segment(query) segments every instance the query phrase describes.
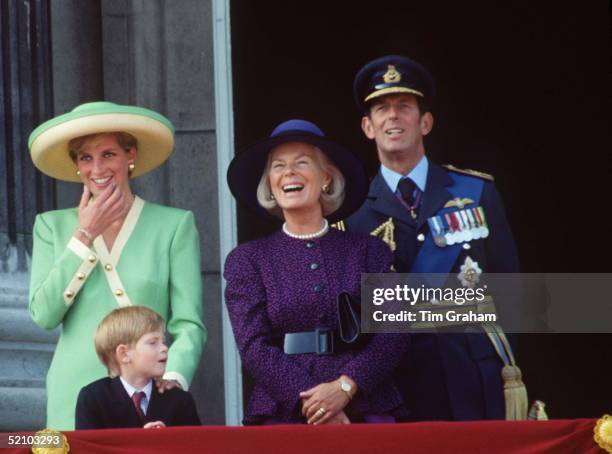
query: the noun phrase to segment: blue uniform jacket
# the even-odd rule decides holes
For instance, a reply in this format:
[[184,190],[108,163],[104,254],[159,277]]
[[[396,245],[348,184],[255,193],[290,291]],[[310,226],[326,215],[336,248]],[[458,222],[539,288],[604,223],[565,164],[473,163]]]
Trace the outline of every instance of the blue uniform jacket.
[[[396,374],[396,378],[412,420],[449,420],[504,419],[505,409],[501,371],[503,365],[485,333],[457,334],[444,333],[440,334],[411,334],[411,347]],[[430,161],[426,186],[419,211],[418,219],[413,220],[408,211],[391,191],[380,173],[372,181],[367,199],[361,208],[346,221],[348,231],[371,232],[390,218],[394,218],[396,248],[394,256],[394,265],[397,272],[410,272],[423,242],[418,240],[418,234],[430,235],[427,219],[439,213],[448,201],[458,196],[457,178],[448,170]],[[515,243],[506,218],[502,202],[492,181],[484,180],[479,202],[464,207],[469,208],[479,205],[483,207],[490,232],[488,238],[471,241],[469,250],[461,248],[458,255],[448,270],[437,269],[436,261],[426,262],[418,272],[449,272],[455,277],[467,256],[471,257],[485,273],[507,273],[519,271],[519,262]],[[460,174],[459,181],[480,177]]]

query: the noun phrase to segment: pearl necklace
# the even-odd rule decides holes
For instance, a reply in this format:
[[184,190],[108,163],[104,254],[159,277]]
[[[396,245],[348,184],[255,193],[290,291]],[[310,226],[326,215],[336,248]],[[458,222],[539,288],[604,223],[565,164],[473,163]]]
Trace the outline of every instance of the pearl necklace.
[[323,222],[323,227],[318,231],[313,233],[307,234],[297,234],[293,233],[288,230],[287,223],[283,223],[282,228],[283,232],[288,236],[295,239],[302,240],[306,240],[313,239],[321,237],[326,234],[329,229],[329,225],[328,221],[324,217]]

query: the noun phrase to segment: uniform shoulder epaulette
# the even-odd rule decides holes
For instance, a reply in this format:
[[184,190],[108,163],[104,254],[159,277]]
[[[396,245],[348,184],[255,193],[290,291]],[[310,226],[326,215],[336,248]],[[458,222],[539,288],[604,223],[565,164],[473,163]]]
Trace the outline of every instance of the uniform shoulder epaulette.
[[450,164],[447,164],[442,166],[449,170],[454,172],[468,175],[484,179],[491,181],[495,181],[493,175],[486,173],[470,169],[461,169],[454,166]]
[[340,220],[335,223],[331,224],[331,227],[336,229],[340,231],[346,231],[346,226],[344,220]]

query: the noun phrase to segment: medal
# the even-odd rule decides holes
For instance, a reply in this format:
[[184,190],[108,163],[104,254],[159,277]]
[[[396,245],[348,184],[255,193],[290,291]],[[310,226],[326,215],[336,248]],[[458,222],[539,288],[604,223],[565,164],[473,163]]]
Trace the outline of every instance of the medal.
[[460,217],[464,231],[464,236],[465,240],[464,241],[468,242],[475,238],[473,238],[473,236],[472,229],[470,225],[466,210],[462,210],[458,213]]
[[463,232],[461,228],[461,221],[457,213],[458,212],[451,212],[450,215],[451,220],[453,224],[453,229],[456,243],[460,243],[465,241],[464,238]]
[[489,230],[487,224],[484,211],[482,207],[483,206],[478,206],[476,209],[477,214],[479,215],[482,222],[482,226],[483,230],[482,238],[486,238],[489,234]]
[[434,243],[439,247],[444,247],[447,245],[447,241],[445,237],[446,236],[438,236],[433,238],[434,239]]
[[435,216],[432,218],[436,231],[436,235],[434,235],[434,242],[438,247],[443,247],[447,245],[447,240],[445,236],[445,229],[443,219],[439,216]]
[[469,220],[470,225],[472,234],[474,240],[480,239],[481,237],[481,233],[477,223],[474,217],[473,213],[471,209],[469,209],[465,211],[467,216]]
[[451,212],[450,214],[451,220],[453,223],[453,228],[455,239],[455,243],[460,243],[464,241],[463,237],[463,233],[461,229],[461,223],[459,217],[458,217],[456,212]]
[[433,237],[434,243],[439,247],[443,247],[447,245],[446,239],[444,235],[444,228],[441,220],[439,216],[434,216],[428,219],[428,223]]
[[464,219],[461,211],[458,211],[454,213],[458,221],[460,234],[461,242],[465,242],[470,241],[471,237],[468,230],[468,226],[466,222],[464,222]]
[[444,236],[446,240],[447,245],[451,245],[455,244],[456,240],[456,236],[454,231],[454,227],[451,216],[450,217],[449,213],[445,213],[444,215],[446,222],[448,226],[448,229]]
[[410,215],[412,220],[415,221],[418,219],[418,209],[420,205],[422,196],[422,192],[416,187],[415,192],[414,203],[410,204],[404,199],[399,190],[396,194],[396,196],[400,202],[408,211]]
[[473,216],[475,217],[478,226],[477,229],[479,233],[479,238],[485,238],[484,234],[486,233],[483,227],[483,221],[481,217],[477,207],[472,209]]
[[468,230],[469,227],[467,223],[465,223],[461,215],[461,211],[455,211],[446,214],[448,221],[450,225],[451,234],[453,238],[453,243],[460,243],[470,241],[472,237]]

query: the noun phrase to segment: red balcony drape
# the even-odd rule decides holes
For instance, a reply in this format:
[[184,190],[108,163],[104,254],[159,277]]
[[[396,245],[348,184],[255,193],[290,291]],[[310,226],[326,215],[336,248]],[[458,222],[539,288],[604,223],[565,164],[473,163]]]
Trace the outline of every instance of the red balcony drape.
[[[583,454],[603,452],[594,441],[593,432],[596,421],[590,419],[568,420],[507,422],[501,421],[461,422],[434,422],[403,424],[328,426],[313,427],[306,426],[226,427],[219,426],[185,427],[145,430],[141,429],[127,429],[65,432],[70,445],[70,453],[139,454],[198,453],[294,453],[313,454],[330,453],[345,454],[368,453],[455,454],[459,453],[514,454]],[[1,454],[16,453],[31,453],[30,448],[1,449]]]

